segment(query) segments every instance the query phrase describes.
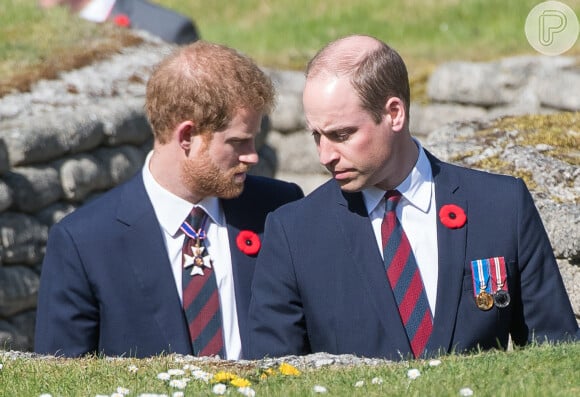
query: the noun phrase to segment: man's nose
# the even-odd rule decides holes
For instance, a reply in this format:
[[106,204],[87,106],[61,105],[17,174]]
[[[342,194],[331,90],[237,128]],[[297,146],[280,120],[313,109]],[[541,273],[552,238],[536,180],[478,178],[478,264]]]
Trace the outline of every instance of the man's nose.
[[259,157],[257,153],[255,147],[255,145],[252,141],[252,144],[248,145],[247,150],[242,154],[241,154],[239,158],[240,162],[250,165],[254,165],[258,163],[259,159]]
[[338,160],[339,156],[334,144],[327,139],[323,136],[321,136],[317,146],[319,157],[319,161],[322,165],[327,166]]

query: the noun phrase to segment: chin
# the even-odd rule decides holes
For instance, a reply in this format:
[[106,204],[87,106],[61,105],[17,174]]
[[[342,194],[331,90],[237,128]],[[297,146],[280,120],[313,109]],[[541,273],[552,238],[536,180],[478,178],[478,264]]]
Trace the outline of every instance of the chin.
[[244,187],[244,184],[232,183],[228,188],[221,191],[217,194],[216,193],[217,197],[224,199],[232,199],[237,197],[240,196],[243,191]]
[[355,181],[337,181],[340,186],[341,190],[348,193],[353,193],[361,191],[365,187],[360,184]]

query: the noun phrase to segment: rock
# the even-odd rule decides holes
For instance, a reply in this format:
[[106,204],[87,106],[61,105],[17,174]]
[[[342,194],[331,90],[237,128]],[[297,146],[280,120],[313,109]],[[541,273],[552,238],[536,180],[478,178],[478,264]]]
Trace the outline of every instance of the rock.
[[6,144],[2,138],[0,136],[0,175],[9,170],[10,165],[9,162],[9,156]]
[[503,106],[512,103],[528,103],[528,109],[535,107],[540,103],[548,106],[565,110],[580,110],[580,93],[573,88],[578,86],[579,77],[576,64],[577,60],[571,57],[556,57],[549,59],[542,57],[521,56],[502,59],[500,61],[484,63],[468,62],[450,62],[440,65],[430,77],[427,88],[428,96],[432,101],[445,103],[452,102],[490,107]]
[[303,73],[299,72],[274,70],[266,70],[266,73],[270,76],[277,91],[277,104],[271,115],[272,129],[282,133],[290,133],[305,128],[306,124],[304,117],[302,103],[302,93],[305,81],[305,77]]
[[41,262],[48,235],[48,228],[32,217],[21,213],[8,212],[0,214],[0,244],[1,252],[0,263],[9,264],[35,264]]
[[450,104],[441,104],[437,103],[428,105],[423,105],[412,103],[410,110],[410,131],[415,135],[423,138],[433,131],[447,124],[451,121],[457,122],[464,121],[471,121],[479,119],[483,119],[487,117],[487,112],[484,108],[473,106]]
[[84,154],[67,158],[58,164],[61,184],[65,198],[70,201],[76,202],[80,202],[86,198],[92,191],[105,189],[111,185],[111,179],[104,168],[102,163],[95,157],[89,154]]
[[94,154],[100,161],[103,165],[106,172],[110,179],[109,187],[115,186],[122,182],[127,180],[137,172],[142,167],[145,157],[142,151],[132,146],[125,145],[114,148],[101,148],[94,152]]
[[561,259],[557,261],[559,266],[560,271],[567,291],[572,305],[573,310],[576,315],[580,324],[580,267],[578,264],[574,265],[571,261]]
[[[494,121],[475,121],[466,123],[456,123],[443,127],[429,135],[425,148],[441,159],[472,168],[476,168],[523,177],[528,185],[552,243],[555,257],[577,261],[580,257],[580,208],[577,203],[580,198],[580,169],[572,163],[560,159],[541,146],[524,142],[531,132],[496,127]],[[554,115],[551,119],[546,119],[545,124],[558,123],[558,115]],[[570,148],[570,156],[580,156],[580,149]],[[577,132],[571,130],[560,133],[569,135],[572,140]]]
[[455,102],[468,105],[480,105],[485,107],[503,105],[513,101],[517,90],[525,82],[526,74],[515,73],[511,70],[502,69],[498,63],[450,62],[437,68],[429,80],[427,91],[430,99],[440,102]]
[[26,335],[20,333],[18,329],[9,322],[4,320],[0,320],[0,345],[3,349],[12,350],[20,350],[25,351],[30,349],[26,336]]
[[10,318],[10,322],[15,330],[17,345],[13,346],[21,350],[33,350],[34,346],[34,337],[36,314],[36,310],[32,309],[15,315]]
[[143,110],[144,104],[144,99],[140,98],[112,98],[107,104],[103,104],[103,106],[99,112],[100,117],[104,122],[105,141],[108,146],[118,146],[124,144],[129,144],[140,145],[144,143],[152,137],[152,131],[149,125]]
[[5,210],[9,208],[12,205],[13,201],[13,194],[11,189],[4,181],[0,180],[0,213]]
[[58,222],[67,215],[73,212],[77,207],[69,203],[57,202],[44,209],[36,214],[37,219],[43,224],[49,227]]
[[14,168],[4,176],[4,180],[11,189],[13,193],[15,208],[23,212],[30,213],[38,211],[59,200],[63,195],[58,172],[52,165],[46,166],[35,166]]
[[553,108],[574,111],[580,109],[580,95],[579,91],[580,85],[580,72],[576,71],[558,71],[540,80],[536,83],[535,91],[539,94],[539,99],[542,105]]
[[0,317],[5,318],[9,317],[27,310],[35,309],[36,305],[37,296],[39,284],[39,276],[28,267],[22,266],[9,266],[7,267],[0,267]]
[[291,134],[282,134],[277,131],[272,131],[267,139],[268,144],[275,148],[279,164],[278,172],[288,172],[300,174],[320,174],[326,172],[324,168],[320,165],[316,148],[312,135],[309,131],[302,130]]
[[39,125],[26,122],[18,125],[14,123],[5,127],[7,131],[4,137],[4,141],[10,154],[9,159],[12,166],[35,164],[52,160],[69,153],[76,153],[96,148],[101,142],[104,137],[103,123],[93,114],[89,112],[70,112],[63,112],[46,114],[42,116],[43,123]]

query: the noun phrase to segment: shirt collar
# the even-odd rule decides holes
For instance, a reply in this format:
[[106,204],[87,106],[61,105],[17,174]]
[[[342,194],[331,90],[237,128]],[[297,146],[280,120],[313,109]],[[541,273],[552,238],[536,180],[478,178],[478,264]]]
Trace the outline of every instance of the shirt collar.
[[[432,199],[432,185],[433,181],[431,165],[419,141],[414,139],[419,151],[417,162],[409,174],[401,184],[395,187],[409,203],[423,212],[428,213]],[[362,190],[363,199],[369,215],[373,211],[374,211],[384,197],[385,191],[373,186]]]
[[94,22],[104,22],[108,18],[113,7],[115,3],[115,0],[92,0],[83,7],[79,12],[79,16],[87,20]]
[[[176,236],[180,229],[181,224],[189,215],[193,207],[193,204],[181,198],[162,187],[154,178],[149,169],[150,160],[153,152],[150,152],[147,156],[142,172],[145,187],[154,209],[157,218],[160,225],[165,232],[172,236]],[[220,202],[217,197],[206,197],[195,205],[202,207],[209,216],[213,222],[221,226],[225,225],[225,217],[221,208]]]

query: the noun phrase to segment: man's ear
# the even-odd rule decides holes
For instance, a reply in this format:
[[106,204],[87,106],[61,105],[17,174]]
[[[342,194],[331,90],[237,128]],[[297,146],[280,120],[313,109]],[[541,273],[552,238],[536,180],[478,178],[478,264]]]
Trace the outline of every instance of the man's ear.
[[387,102],[385,106],[386,113],[391,121],[391,126],[392,130],[396,132],[401,131],[404,129],[406,118],[406,113],[405,106],[403,102],[400,98],[396,97],[391,97]]
[[184,150],[188,152],[191,150],[192,140],[192,136],[195,135],[196,130],[195,125],[190,119],[181,123],[176,127],[175,132],[180,147]]

